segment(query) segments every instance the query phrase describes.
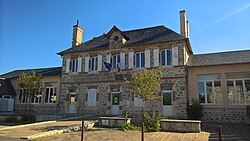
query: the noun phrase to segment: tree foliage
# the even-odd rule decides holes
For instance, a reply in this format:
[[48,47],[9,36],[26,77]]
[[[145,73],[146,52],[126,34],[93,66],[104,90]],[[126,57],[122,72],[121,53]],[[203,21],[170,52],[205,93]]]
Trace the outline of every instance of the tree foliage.
[[37,94],[41,93],[42,89],[41,80],[41,76],[36,75],[35,71],[34,73],[33,71],[32,74],[23,73],[17,80],[18,81],[20,86],[19,93],[21,92],[21,89],[24,89],[25,91],[24,95],[28,96],[30,100],[32,98]]
[[134,73],[132,76],[133,80],[131,81],[129,81],[125,79],[127,85],[135,94],[135,95],[139,97],[144,101],[161,100],[161,96],[158,95],[160,91],[161,77],[162,75],[160,71],[156,69],[151,70],[143,69],[145,70],[138,73]]
[[35,117],[31,112],[31,102],[32,100],[36,95],[41,93],[42,91],[41,76],[35,74],[37,73],[33,72],[32,73],[32,74],[23,73],[17,80],[19,82],[20,88],[18,89],[19,93],[24,95],[28,97],[29,101],[28,102],[29,106],[28,115],[26,115],[26,105],[25,107],[25,111],[22,116],[22,119],[27,122],[33,122],[35,121]]

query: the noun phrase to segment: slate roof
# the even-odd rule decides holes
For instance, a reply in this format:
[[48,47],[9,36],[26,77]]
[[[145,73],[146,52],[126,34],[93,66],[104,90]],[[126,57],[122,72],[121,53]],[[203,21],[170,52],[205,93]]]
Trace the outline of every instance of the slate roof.
[[10,81],[11,80],[5,79],[0,78],[0,97],[2,97],[2,95],[16,95],[16,93]]
[[46,76],[56,76],[61,74],[61,69],[63,68],[59,67],[52,67],[50,68],[43,68],[31,69],[21,70],[17,70],[10,72],[9,72],[5,74],[0,75],[0,79],[1,77],[7,79],[13,78],[16,78],[20,76],[24,73],[30,74],[34,71],[35,71],[37,75]]
[[213,66],[231,64],[241,64],[250,63],[250,50],[242,50],[240,51],[235,51],[223,52],[204,54],[199,54],[190,56],[187,65],[188,67],[192,67],[209,66]]
[[[133,46],[146,44],[155,43],[166,42],[180,40],[185,39],[185,37],[162,25],[160,26],[158,26],[140,29],[126,31],[122,31],[122,33],[130,39],[125,42],[124,46]],[[93,50],[102,49],[108,48],[109,44],[109,41],[105,33],[102,36],[96,37],[91,40],[85,42],[76,47],[67,49],[63,51],[58,53],[60,55],[67,53],[72,53],[76,52]]]

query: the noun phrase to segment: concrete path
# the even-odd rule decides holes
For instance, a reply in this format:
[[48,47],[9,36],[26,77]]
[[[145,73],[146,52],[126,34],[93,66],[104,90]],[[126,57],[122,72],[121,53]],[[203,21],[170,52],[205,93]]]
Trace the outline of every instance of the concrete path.
[[61,121],[59,122],[55,122],[51,123],[41,124],[31,126],[27,126],[16,128],[9,129],[3,130],[0,131],[0,140],[5,137],[6,138],[14,138],[19,139],[19,138],[31,135],[37,134],[43,132],[59,129],[61,129],[70,126],[77,125],[81,124],[81,121]]

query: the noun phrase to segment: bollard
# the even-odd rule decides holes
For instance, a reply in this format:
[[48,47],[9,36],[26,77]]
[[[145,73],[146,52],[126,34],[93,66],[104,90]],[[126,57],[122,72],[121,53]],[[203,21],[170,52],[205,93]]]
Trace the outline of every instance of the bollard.
[[218,128],[218,133],[219,137],[218,135],[218,141],[222,141],[222,129],[220,125]]
[[141,128],[141,132],[142,136],[141,134],[141,140],[144,141],[144,122],[142,122]]
[[81,141],[84,141],[84,121],[82,121],[82,128],[81,137]]

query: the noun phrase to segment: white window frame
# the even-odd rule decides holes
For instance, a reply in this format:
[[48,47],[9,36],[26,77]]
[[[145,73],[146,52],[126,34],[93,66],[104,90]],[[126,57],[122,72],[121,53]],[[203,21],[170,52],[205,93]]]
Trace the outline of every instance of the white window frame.
[[[172,66],[172,52],[171,49],[163,49],[160,51],[160,66]],[[165,52],[165,56],[164,55],[165,65],[161,64],[164,63],[162,62],[162,58],[163,56],[162,56],[162,51],[164,51]],[[167,51],[170,51],[170,55],[169,56],[167,55]],[[170,64],[167,63],[168,62],[168,59],[170,59]],[[169,58],[168,57],[169,57]]]
[[[14,99],[12,95],[2,95],[2,99]],[[8,97],[10,98],[5,98]]]
[[[47,104],[55,104],[56,103],[56,99],[55,102],[53,98],[52,101],[51,103],[50,101],[51,93],[50,89],[53,89],[52,94],[53,97],[56,96],[56,90],[55,92],[56,88],[57,87],[46,87],[45,90],[44,103]],[[49,90],[49,94],[48,95],[47,101],[46,103],[46,98],[47,92],[46,94],[48,88]]]
[[[28,95],[25,95],[24,92],[24,88],[20,88],[20,91],[18,101],[19,104],[27,104],[29,100]],[[21,102],[24,100],[26,102]],[[21,96],[21,101],[20,99]]]
[[[121,62],[121,58],[120,54],[114,54],[116,55],[112,55],[112,59],[111,63],[112,61],[112,66],[113,70],[117,70],[118,59],[118,55],[120,58],[120,62],[119,63]],[[114,60],[114,56],[116,56],[116,60]],[[120,65],[121,65],[122,64],[120,64]]]
[[[37,94],[36,94],[33,99],[33,103],[31,100],[31,104],[40,104],[42,100],[42,95],[41,93],[39,98],[37,96]],[[36,99],[38,98],[38,102],[36,102]]]
[[[222,98],[222,102],[220,103],[216,103],[216,96],[214,86],[214,81],[219,81],[220,83],[221,91],[222,89],[222,84],[221,79],[214,79],[212,80],[199,80],[197,84],[200,82],[203,82],[204,91],[205,97],[205,103],[200,103],[203,104],[209,104],[210,106],[210,104],[214,105],[212,104],[217,105],[222,105],[223,103],[223,96],[221,92]],[[207,92],[206,83],[208,82],[212,82],[212,89],[213,99],[213,103],[208,103],[207,100]],[[199,87],[198,89],[198,95],[199,93]],[[197,86],[199,86],[198,84]]]
[[[95,89],[89,89],[87,95],[88,93],[87,106],[96,106],[96,102],[97,90]],[[94,99],[91,98],[95,97],[94,98]],[[91,93],[92,91],[93,93]],[[94,97],[93,95],[94,94]]]
[[[145,52],[136,52],[135,55],[135,67],[137,68],[144,68],[145,66]],[[136,58],[137,54],[139,54],[139,66],[137,67],[137,56]],[[142,66],[142,54],[144,54],[144,66]]]
[[[247,95],[245,85],[245,80],[250,80],[250,78],[242,78],[238,79],[226,79],[226,85],[228,81],[233,81],[234,92],[233,90],[234,94],[235,101],[234,103],[230,103],[230,100],[229,103],[231,105],[250,105],[250,103],[247,103],[247,97],[246,97]],[[243,89],[244,99],[244,103],[238,103],[238,98],[236,90],[237,90],[236,87],[237,87],[236,85],[236,81],[238,81],[239,79],[242,83]],[[229,101],[228,94],[228,85],[227,88],[227,98]]]
[[[93,56],[95,57],[91,57],[91,61],[91,63],[89,64],[91,64],[90,67],[91,72],[97,72],[98,70],[98,56]],[[94,68],[92,71],[92,64],[94,64]],[[93,60],[94,58],[94,61],[92,61]]]
[[74,72],[78,72],[78,66],[79,68],[78,63],[78,58],[74,58],[73,60],[72,58],[72,62],[71,66],[72,64],[71,69],[72,67],[71,71]]

